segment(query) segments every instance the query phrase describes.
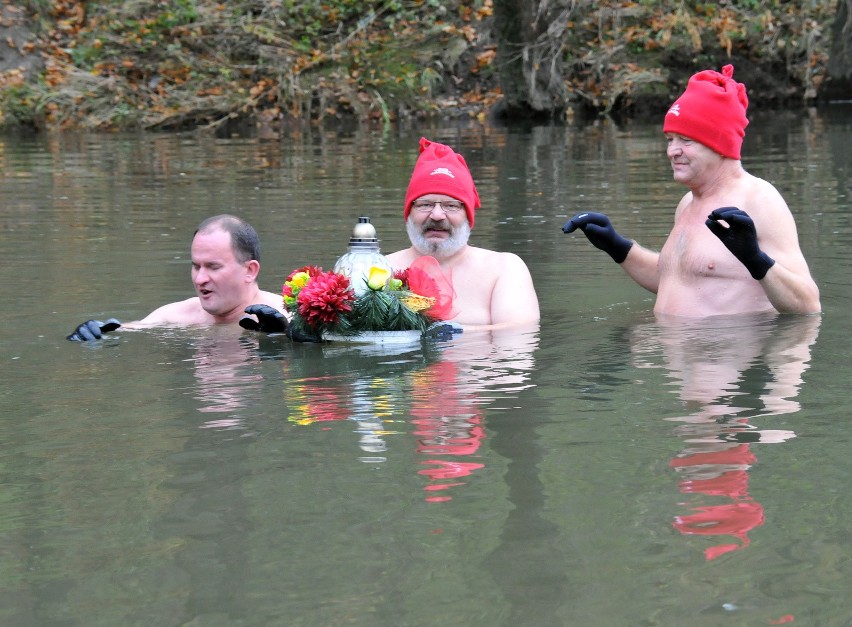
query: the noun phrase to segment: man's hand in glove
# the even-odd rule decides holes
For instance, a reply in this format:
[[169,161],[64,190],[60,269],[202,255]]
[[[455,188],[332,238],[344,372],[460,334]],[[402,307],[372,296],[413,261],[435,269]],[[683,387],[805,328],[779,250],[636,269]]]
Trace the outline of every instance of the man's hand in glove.
[[285,315],[271,306],[263,304],[254,304],[245,309],[246,313],[256,316],[258,320],[248,317],[241,318],[239,322],[240,326],[246,329],[270,334],[281,333],[285,334],[295,342],[320,342],[319,338],[301,333],[293,329]]
[[586,212],[574,216],[561,228],[565,234],[570,233],[578,228],[582,230],[588,239],[595,247],[608,253],[616,263],[622,263],[626,258],[634,242],[623,237],[615,231],[609,219],[604,213]]
[[422,336],[429,339],[433,339],[441,341],[451,340],[454,334],[458,334],[463,332],[463,327],[457,323],[445,321],[438,321],[433,323],[426,328],[423,333]]
[[[753,220],[747,213],[735,207],[723,207],[712,211],[705,222],[706,226],[715,234],[730,251],[746,268],[755,280],[762,280],[768,271],[775,263],[773,259],[760,250],[757,241],[757,235]],[[724,221],[728,226],[724,226],[720,221]]]
[[105,322],[94,320],[88,320],[77,327],[73,333],[67,336],[67,339],[71,341],[94,341],[102,338],[102,335],[115,330],[121,326],[120,322],[116,318],[111,318]]

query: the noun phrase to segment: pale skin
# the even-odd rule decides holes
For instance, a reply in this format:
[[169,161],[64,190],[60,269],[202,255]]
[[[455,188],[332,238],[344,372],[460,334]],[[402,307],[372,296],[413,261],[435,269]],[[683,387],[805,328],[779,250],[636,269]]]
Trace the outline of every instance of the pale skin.
[[229,233],[214,225],[210,228],[195,235],[191,247],[192,270],[191,275],[196,296],[159,307],[141,320],[121,325],[125,328],[141,328],[166,325],[211,325],[236,324],[245,316],[244,309],[253,304],[265,304],[283,312],[282,295],[260,290],[257,280],[261,264],[256,260],[241,262],[235,256]]
[[[804,314],[818,313],[821,309],[819,293],[800,248],[794,219],[784,199],[771,184],[746,172],[739,161],[722,156],[700,143],[682,135],[667,133],[667,155],[672,166],[674,180],[690,188],[676,208],[673,228],[659,253],[634,244],[621,266],[641,286],[656,294],[655,314],[661,315],[698,317],[768,311]],[[776,261],[762,280],[757,281],[704,223],[711,211],[721,207],[736,207],[746,212],[754,222],[760,249]]]
[[[400,270],[409,267],[419,256],[428,255],[435,257],[444,272],[451,277],[455,293],[454,310],[458,312],[452,321],[461,324],[466,331],[498,329],[536,323],[540,317],[538,300],[529,270],[521,258],[512,253],[493,251],[468,245],[465,237],[458,248],[447,252],[418,249],[412,240],[412,247],[387,255],[391,265]],[[465,211],[452,214],[445,213],[441,205],[435,205],[429,214],[412,210],[408,219],[427,244],[444,242],[450,238],[453,231],[469,222]],[[420,198],[432,200],[455,200],[451,197],[438,194],[429,194]]]

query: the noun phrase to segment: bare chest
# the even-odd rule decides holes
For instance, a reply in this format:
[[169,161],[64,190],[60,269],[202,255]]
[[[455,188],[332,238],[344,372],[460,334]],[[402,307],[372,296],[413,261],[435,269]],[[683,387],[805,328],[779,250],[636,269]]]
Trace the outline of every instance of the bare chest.
[[660,279],[655,310],[659,313],[678,315],[705,315],[738,313],[744,311],[756,311],[768,308],[768,302],[759,284],[752,280],[745,268],[709,229],[702,221],[700,224],[680,224],[673,229],[660,253],[659,261]]
[[495,279],[490,273],[481,270],[477,272],[466,272],[455,268],[452,274],[452,281],[455,294],[454,307],[458,314],[454,319],[458,322],[464,324],[491,324],[491,306],[492,294],[494,289]]
[[707,227],[702,223],[676,226],[669,235],[660,253],[660,268],[661,276],[675,276],[682,279],[691,279],[730,276],[739,264],[733,256]]

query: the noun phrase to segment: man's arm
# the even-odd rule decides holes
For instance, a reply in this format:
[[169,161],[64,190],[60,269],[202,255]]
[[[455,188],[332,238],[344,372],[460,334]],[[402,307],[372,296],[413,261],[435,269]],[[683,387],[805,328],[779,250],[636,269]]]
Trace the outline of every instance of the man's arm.
[[185,300],[167,304],[160,307],[154,310],[141,320],[125,324],[126,328],[144,328],[154,326],[174,324],[191,324],[197,322],[200,317],[199,312],[203,312],[199,303],[197,297],[191,297]]
[[821,309],[819,290],[809,273],[805,275],[792,271],[777,261],[761,282],[763,289],[773,306],[781,313],[797,313],[802,314],[819,313]]
[[819,290],[811,275],[806,261],[800,249],[795,222],[785,202],[775,189],[766,182],[766,187],[760,187],[760,195],[747,203],[748,211],[727,207],[714,210],[707,219],[707,226],[746,267],[760,284],[773,307],[781,313],[797,313],[802,314],[819,313],[821,309]]
[[620,264],[623,270],[637,283],[642,287],[651,292],[656,294],[658,290],[660,277],[659,270],[659,253],[645,248],[635,243],[632,247],[624,261]]
[[607,215],[594,212],[585,212],[576,215],[562,227],[563,233],[571,233],[577,229],[581,229],[588,239],[594,246],[610,255],[612,259],[622,267],[629,276],[641,286],[656,294],[659,284],[658,253],[651,251],[640,246],[635,242],[624,237],[615,230]]
[[799,245],[797,229],[792,215],[783,199],[778,193],[776,203],[780,203],[772,211],[778,216],[768,220],[762,220],[758,227],[758,244],[775,262],[760,282],[770,302],[780,313],[798,313],[802,314],[819,313],[821,309],[819,289],[812,277],[807,263]]
[[101,339],[104,334],[120,328],[125,329],[141,329],[159,325],[168,324],[182,321],[186,314],[193,309],[192,301],[197,299],[191,299],[166,305],[160,307],[141,320],[121,323],[116,318],[111,318],[104,323],[97,320],[88,320],[77,327],[73,333],[66,338],[73,341],[91,341]]
[[493,289],[491,301],[491,319],[492,325],[513,325],[536,322],[540,319],[539,303],[531,275],[527,266],[520,257],[512,253],[501,253],[503,263],[499,277]]

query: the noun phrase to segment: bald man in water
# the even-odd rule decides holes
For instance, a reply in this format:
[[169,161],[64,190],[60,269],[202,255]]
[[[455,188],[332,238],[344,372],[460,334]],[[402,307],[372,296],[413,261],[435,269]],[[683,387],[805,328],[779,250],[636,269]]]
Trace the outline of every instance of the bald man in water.
[[[287,332],[287,327],[281,295],[261,290],[257,282],[260,269],[260,248],[258,235],[249,223],[233,215],[224,214],[205,219],[197,228],[191,244],[191,274],[196,296],[159,307],[140,320],[123,324],[114,318],[104,322],[89,320],[78,326],[68,339],[74,341],[89,341],[100,339],[103,334],[121,327],[133,329],[170,325],[206,325],[237,324],[253,330],[269,332]],[[246,316],[247,312],[257,316],[257,321]]]

